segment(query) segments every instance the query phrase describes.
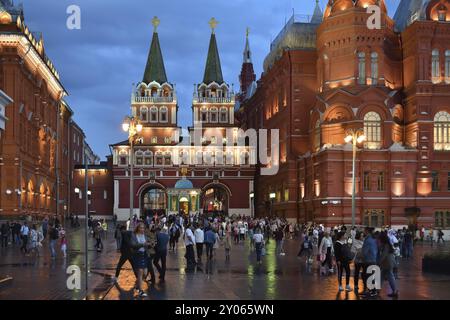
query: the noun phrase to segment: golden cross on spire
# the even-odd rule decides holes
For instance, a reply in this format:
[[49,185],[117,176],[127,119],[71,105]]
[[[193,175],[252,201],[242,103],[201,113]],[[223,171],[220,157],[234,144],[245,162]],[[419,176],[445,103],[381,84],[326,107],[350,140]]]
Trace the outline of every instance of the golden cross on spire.
[[209,24],[212,30],[213,35],[215,32],[215,28],[217,27],[218,23],[218,22],[214,17],[210,19]]
[[152,18],[152,24],[154,28],[154,32],[157,32],[157,29],[160,23],[160,21],[157,16],[154,16],[153,20]]

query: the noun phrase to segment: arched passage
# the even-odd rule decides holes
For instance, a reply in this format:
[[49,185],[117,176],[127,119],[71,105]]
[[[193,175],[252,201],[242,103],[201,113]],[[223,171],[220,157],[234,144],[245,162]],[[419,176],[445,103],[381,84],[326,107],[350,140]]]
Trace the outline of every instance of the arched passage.
[[229,204],[231,193],[228,187],[222,184],[217,183],[215,184],[209,184],[205,186],[202,190],[201,201],[201,205],[204,213],[209,214],[219,214],[228,215],[229,208]]
[[141,217],[154,216],[155,214],[160,215],[166,214],[167,206],[167,194],[164,189],[154,185],[153,185],[141,190],[140,199]]

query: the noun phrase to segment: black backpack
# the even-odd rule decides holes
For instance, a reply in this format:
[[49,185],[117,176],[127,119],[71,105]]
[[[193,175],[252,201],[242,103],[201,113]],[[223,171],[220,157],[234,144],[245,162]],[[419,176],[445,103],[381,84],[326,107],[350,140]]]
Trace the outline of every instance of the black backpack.
[[53,240],[57,240],[59,237],[59,233],[57,229],[56,228],[52,228],[51,232],[50,233],[50,239]]
[[342,257],[345,262],[349,262],[353,260],[354,259],[354,255],[351,251],[351,249],[349,245],[347,244],[343,244],[341,248],[341,251]]

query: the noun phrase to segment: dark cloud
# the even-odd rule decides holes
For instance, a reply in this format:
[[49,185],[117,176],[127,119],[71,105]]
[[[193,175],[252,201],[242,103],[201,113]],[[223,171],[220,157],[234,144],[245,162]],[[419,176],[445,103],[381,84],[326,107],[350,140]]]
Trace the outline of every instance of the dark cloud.
[[[130,112],[130,97],[132,85],[142,79],[151,39],[152,27],[150,21],[156,14],[162,22],[159,29],[160,39],[169,81],[176,83],[180,109],[179,113],[180,125],[185,126],[192,125],[191,102],[194,83],[202,82],[210,33],[208,22],[213,15],[220,23],[217,30],[217,35],[224,77],[229,84],[234,83],[236,91],[239,86],[238,75],[241,68],[246,26],[250,27],[254,66],[258,77],[262,71],[262,63],[269,50],[270,41],[276,36],[292,13],[292,8],[299,14],[312,14],[316,0],[244,0],[222,1],[196,0],[157,1],[149,0],[38,0],[23,0],[26,22],[32,31],[41,31],[44,36],[46,51],[60,73],[62,82],[71,95],[67,99],[75,113],[75,119],[84,130],[91,146],[102,157],[110,153],[107,145],[127,138],[120,130],[121,120]],[[73,4],[80,6],[82,18],[82,30],[70,30],[66,29],[67,7]],[[389,0],[391,14],[398,0]],[[325,6],[326,0],[320,0],[321,6]]]

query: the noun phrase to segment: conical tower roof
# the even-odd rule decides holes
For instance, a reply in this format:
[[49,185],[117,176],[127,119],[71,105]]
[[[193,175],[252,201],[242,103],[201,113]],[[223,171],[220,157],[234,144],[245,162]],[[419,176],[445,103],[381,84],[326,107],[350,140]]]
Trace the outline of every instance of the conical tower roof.
[[153,81],[155,81],[161,84],[167,82],[167,78],[165,69],[164,62],[161,50],[157,30],[159,24],[159,20],[156,16],[152,21],[154,28],[154,30],[146,67],[144,73],[143,82],[148,84]]
[[205,70],[203,81],[203,83],[208,84],[215,82],[221,84],[224,82],[222,72],[220,60],[216,39],[215,32],[214,32],[217,22],[213,17],[210,22],[212,30],[209,47]]
[[313,15],[311,19],[311,23],[316,24],[320,24],[323,20],[323,13],[321,9],[319,4],[319,0],[316,0],[316,4],[315,9]]

